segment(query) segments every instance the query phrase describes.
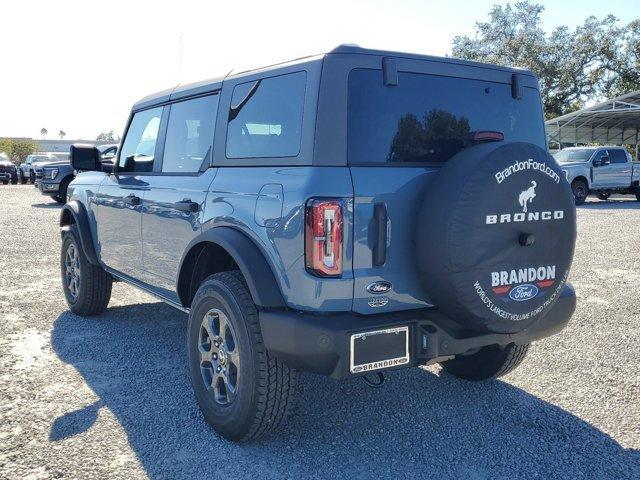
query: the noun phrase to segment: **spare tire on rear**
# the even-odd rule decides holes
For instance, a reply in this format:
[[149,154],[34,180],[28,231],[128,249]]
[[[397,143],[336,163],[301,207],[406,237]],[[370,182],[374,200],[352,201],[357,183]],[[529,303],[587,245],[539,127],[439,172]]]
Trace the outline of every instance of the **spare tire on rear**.
[[566,281],[573,257],[576,237],[576,217],[572,191],[556,161],[543,148],[527,143],[491,143],[473,146],[461,152],[446,162],[427,187],[416,228],[416,252],[420,277],[429,299],[446,314],[464,326],[499,333],[513,333],[526,329],[546,314],[558,299]]

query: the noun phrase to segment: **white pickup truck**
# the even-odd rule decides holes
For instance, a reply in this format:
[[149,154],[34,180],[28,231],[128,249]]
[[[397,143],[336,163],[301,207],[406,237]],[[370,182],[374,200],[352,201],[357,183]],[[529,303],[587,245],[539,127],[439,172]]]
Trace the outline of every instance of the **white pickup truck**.
[[559,164],[572,188],[576,205],[582,205],[585,201],[588,194],[595,194],[600,200],[607,200],[612,193],[629,194],[635,195],[637,200],[640,201],[640,162],[634,162],[625,148],[617,146],[604,146],[600,147],[572,147],[563,149],[553,155]]

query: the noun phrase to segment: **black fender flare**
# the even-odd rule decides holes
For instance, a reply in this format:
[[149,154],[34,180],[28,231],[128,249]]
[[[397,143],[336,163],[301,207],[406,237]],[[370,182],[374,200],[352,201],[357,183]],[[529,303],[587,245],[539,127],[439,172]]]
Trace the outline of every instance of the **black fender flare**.
[[[61,228],[61,235],[67,231],[75,231],[79,239],[82,248],[89,263],[95,265],[99,265],[99,261],[95,249],[89,224],[88,215],[84,206],[78,200],[74,200],[64,205],[61,210],[59,223]],[[69,221],[73,217],[73,222]]]
[[208,229],[190,242],[184,252],[180,264],[178,282],[182,279],[184,262],[191,249],[200,243],[213,243],[226,250],[238,266],[244,277],[254,302],[261,307],[270,308],[284,308],[286,304],[283,297],[272,269],[260,249],[247,235],[232,227],[221,226]]

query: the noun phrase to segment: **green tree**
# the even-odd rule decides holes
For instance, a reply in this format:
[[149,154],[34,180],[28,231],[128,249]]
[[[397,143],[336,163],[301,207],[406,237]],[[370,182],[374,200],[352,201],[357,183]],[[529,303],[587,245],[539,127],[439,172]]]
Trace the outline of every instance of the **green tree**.
[[48,130],[46,128],[42,128],[40,132],[43,137],[44,139],[48,133]]
[[59,134],[59,136],[61,140],[66,136],[66,132],[65,132],[62,130],[60,130],[58,136]]
[[541,26],[541,17],[544,7],[529,1],[523,1],[514,4],[494,5],[489,13],[489,21],[476,23],[474,36],[456,36],[453,41],[452,53],[454,57],[484,62],[530,69],[538,76],[546,115],[550,118],[582,108],[587,100],[598,100],[640,88],[640,71],[638,62],[640,55],[640,19],[620,28],[617,19],[611,15],[601,19],[591,16],[585,19],[583,24],[572,30],[565,26],[558,27],[548,35]]
[[96,138],[97,141],[101,141],[116,142],[118,137],[114,133],[112,129],[111,131],[107,132],[100,133]]
[[32,154],[38,150],[38,144],[32,140],[25,140],[2,138],[0,141],[0,150],[7,154],[12,162],[17,165],[18,165],[24,161],[28,155]]

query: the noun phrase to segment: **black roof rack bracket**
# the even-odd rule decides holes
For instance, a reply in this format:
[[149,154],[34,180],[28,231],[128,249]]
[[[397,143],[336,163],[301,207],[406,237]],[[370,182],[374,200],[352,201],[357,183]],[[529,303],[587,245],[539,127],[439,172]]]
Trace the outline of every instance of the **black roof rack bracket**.
[[385,86],[394,86],[398,85],[398,73],[396,59],[392,57],[383,57],[382,62],[383,77],[383,81]]
[[512,97],[519,100],[523,98],[523,86],[522,81],[521,74],[515,73],[512,76],[511,89],[512,93]]

